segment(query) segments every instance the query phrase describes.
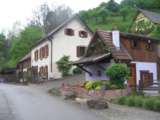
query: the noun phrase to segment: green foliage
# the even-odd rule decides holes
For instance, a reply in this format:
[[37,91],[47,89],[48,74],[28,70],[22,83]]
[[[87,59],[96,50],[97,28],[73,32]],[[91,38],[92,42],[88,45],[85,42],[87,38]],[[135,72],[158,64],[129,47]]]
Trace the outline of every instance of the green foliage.
[[73,69],[73,74],[75,75],[83,73],[82,72],[82,70],[78,67],[77,67]]
[[126,80],[127,80],[130,74],[130,71],[126,64],[113,64],[107,68],[106,71],[106,75],[110,77],[110,80],[112,84],[114,84],[118,86],[123,86],[125,81]]
[[149,98],[147,99],[145,99],[143,103],[143,108],[150,110],[153,110],[154,106],[153,107],[155,99]]
[[110,0],[107,4],[106,8],[112,12],[118,12],[119,8],[119,4],[117,4],[114,0]]
[[119,97],[112,99],[113,102],[121,105],[125,105],[138,107],[150,110],[159,111],[160,111],[160,98],[159,96],[155,97],[154,96],[150,96],[144,97],[146,96],[139,96],[135,95],[133,96],[125,96]]
[[157,99],[154,103],[154,107],[153,107],[155,111],[159,111],[160,113],[160,98],[158,101]]
[[62,74],[62,76],[67,76],[71,73],[70,72],[72,65],[71,65],[69,60],[69,56],[64,56],[58,61],[57,62],[58,68],[59,70]]
[[98,80],[94,81],[89,81],[85,83],[84,87],[88,90],[94,89],[95,90],[101,90],[102,85],[106,85],[106,82],[101,80]]
[[134,106],[135,104],[135,100],[134,96],[131,96],[127,98],[125,102],[127,102],[125,104],[129,106]]
[[91,90],[93,87],[93,83],[95,82],[91,81],[88,81],[90,82],[85,83],[85,87],[87,90]]
[[122,96],[117,98],[115,99],[117,100],[115,100],[118,104],[123,105],[125,104],[127,97],[126,96]]
[[0,33],[0,67],[3,67],[8,56],[8,51],[7,40],[4,34],[2,33]]
[[[111,0],[107,3],[104,2],[97,7],[93,9],[89,9],[88,11],[81,11],[80,14],[85,21],[92,30],[95,31],[97,28],[107,30],[112,30],[115,26],[122,32],[128,32],[132,23],[133,19],[134,19],[137,12],[137,8],[142,8],[148,10],[156,11],[159,12],[160,4],[159,0],[124,0],[119,4],[116,3],[112,0]],[[159,31],[156,30],[152,32],[151,36],[154,37],[159,37]]]
[[142,107],[143,103],[143,97],[139,96],[135,96],[134,101],[135,99],[135,106],[138,107]]
[[14,67],[15,67],[17,62],[23,57],[24,57],[24,55],[28,53],[32,47],[37,41],[41,39],[43,35],[44,35],[42,31],[39,27],[35,26],[28,26],[23,30],[21,31],[17,37],[13,37],[12,39],[12,43],[9,53],[11,55],[9,59],[10,59],[7,64],[9,65],[7,66]]

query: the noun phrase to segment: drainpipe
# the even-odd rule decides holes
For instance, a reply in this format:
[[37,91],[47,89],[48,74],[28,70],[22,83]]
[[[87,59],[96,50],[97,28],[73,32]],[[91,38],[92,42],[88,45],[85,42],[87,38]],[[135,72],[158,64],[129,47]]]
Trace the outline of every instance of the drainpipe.
[[53,37],[52,36],[48,38],[50,40],[51,46],[51,50],[50,48],[51,52],[51,58],[50,64],[51,66],[50,70],[52,73],[52,62],[53,58],[52,57],[53,57],[52,52],[53,47],[52,42]]

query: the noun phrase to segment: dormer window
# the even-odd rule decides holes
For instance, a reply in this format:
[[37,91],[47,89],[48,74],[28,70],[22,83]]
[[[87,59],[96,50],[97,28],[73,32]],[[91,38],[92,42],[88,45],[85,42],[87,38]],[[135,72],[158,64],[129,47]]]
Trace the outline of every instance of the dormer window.
[[74,34],[74,30],[70,28],[66,28],[65,30],[65,34],[69,36],[73,36]]
[[88,33],[85,31],[79,31],[79,37],[83,38],[87,38],[88,37]]

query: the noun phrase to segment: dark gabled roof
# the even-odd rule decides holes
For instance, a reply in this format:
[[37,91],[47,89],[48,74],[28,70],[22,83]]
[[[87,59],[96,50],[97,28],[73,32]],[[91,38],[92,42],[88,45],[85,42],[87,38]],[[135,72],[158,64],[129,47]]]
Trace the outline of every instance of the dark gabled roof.
[[98,62],[105,59],[110,57],[112,55],[109,53],[105,53],[107,54],[96,55],[88,57],[84,57],[78,60],[79,61],[72,62],[73,65],[79,64],[83,64],[92,63]]
[[31,53],[26,54],[22,59],[20,59],[18,63],[20,63],[27,60],[31,58]]
[[137,10],[140,12],[154,23],[159,24],[160,24],[160,13],[152,12],[147,10],[139,9]]
[[132,38],[130,39],[141,40],[151,40],[153,42],[160,42],[160,39],[147,36],[141,34],[131,33],[120,32],[121,37]]
[[52,38],[54,34],[55,34],[65,26],[71,21],[76,18],[76,19],[80,20],[81,24],[83,24],[92,34],[93,32],[88,26],[82,18],[81,20],[81,17],[77,14],[73,16],[64,22],[56,28],[49,33],[47,33],[49,34],[45,36],[45,37],[40,40],[35,44],[34,44],[33,48],[34,47],[47,40],[51,40],[49,39]]
[[111,51],[112,55],[115,59],[124,60],[132,60],[132,58],[128,52],[123,46],[121,43],[121,48],[120,49],[116,49],[116,48],[113,43],[112,40],[112,35],[111,31],[99,30],[96,31],[96,32],[100,38],[102,41],[103,39],[103,41],[106,45]]

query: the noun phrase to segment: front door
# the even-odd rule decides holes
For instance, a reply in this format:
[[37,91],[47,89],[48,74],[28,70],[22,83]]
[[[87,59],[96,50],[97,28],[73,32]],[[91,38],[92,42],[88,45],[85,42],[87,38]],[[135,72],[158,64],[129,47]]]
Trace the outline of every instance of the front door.
[[144,87],[147,87],[153,84],[153,73],[150,73],[152,72],[142,70],[141,72],[140,70],[140,76],[141,80],[139,81],[141,81],[141,85]]
[[132,63],[133,64],[130,64],[131,75],[129,80],[128,81],[129,88],[130,87],[135,88],[136,86],[136,64]]

